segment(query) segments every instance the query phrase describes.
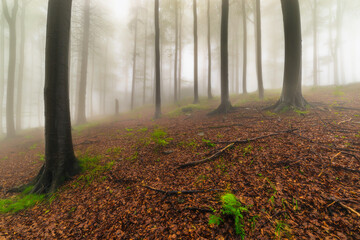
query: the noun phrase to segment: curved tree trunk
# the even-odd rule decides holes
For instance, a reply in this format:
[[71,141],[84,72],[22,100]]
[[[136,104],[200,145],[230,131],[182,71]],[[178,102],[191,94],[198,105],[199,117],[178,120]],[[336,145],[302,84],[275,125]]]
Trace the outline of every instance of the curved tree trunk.
[[292,107],[304,109],[307,103],[306,102],[302,95],[302,90],[301,86],[302,80],[301,70],[302,52],[301,24],[299,3],[298,0],[291,1],[285,0],[281,0],[283,15],[284,28],[285,40],[285,59],[284,76],[282,93],[280,98],[278,102],[271,108],[278,112],[282,110],[287,107]]
[[82,124],[86,123],[86,95],[87,81],[88,59],[89,44],[90,22],[90,0],[86,0],[85,3],[84,10],[83,15],[84,13],[84,21],[82,41],[82,50],[80,79],[78,97],[76,117],[76,124]]
[[228,62],[228,32],[229,10],[229,0],[222,0],[222,5],[221,28],[221,103],[220,105],[217,109],[210,113],[210,115],[217,114],[221,114],[229,112],[233,108],[230,102],[229,97],[229,85]]
[[194,102],[195,104],[199,103],[198,88],[198,45],[197,26],[197,0],[193,0],[193,18],[194,24],[193,28],[194,42]]
[[69,45],[71,10],[72,0],[49,0],[46,41],[46,54],[45,87],[44,91],[45,101],[45,157],[46,161],[35,180],[35,184],[32,193],[39,193],[55,192],[58,187],[63,183],[63,181],[70,178],[79,172],[79,166],[74,154],[72,142],[69,100],[69,76],[68,71],[69,57]]
[[14,4],[11,15],[10,15],[7,4],[6,0],[2,0],[3,13],[7,22],[9,26],[9,56],[8,75],[7,88],[6,111],[6,120],[7,134],[7,138],[11,138],[15,136],[14,110],[14,92],[15,76],[16,54],[16,19],[18,8],[18,0],[14,0]]
[[155,119],[160,118],[161,114],[161,99],[160,78],[160,38],[159,17],[159,0],[155,0],[155,12],[154,10],[155,16],[154,14],[155,20]]

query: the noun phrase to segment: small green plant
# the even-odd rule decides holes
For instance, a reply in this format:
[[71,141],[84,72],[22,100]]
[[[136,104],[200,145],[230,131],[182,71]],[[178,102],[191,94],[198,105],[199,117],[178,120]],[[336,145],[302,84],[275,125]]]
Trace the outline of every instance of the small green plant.
[[45,155],[43,154],[37,154],[37,156],[38,156],[40,161],[45,161]]
[[219,134],[217,134],[217,138],[223,138],[224,136],[225,135]]
[[145,127],[140,129],[139,128],[138,132],[147,132],[148,130],[149,129]]
[[268,116],[275,116],[278,114],[270,111],[267,111],[264,113]]
[[163,130],[159,128],[155,129],[154,130],[151,134],[151,140],[155,143],[157,147],[163,147],[169,144],[170,141],[174,139],[172,138],[167,138],[167,133]]
[[206,146],[210,147],[214,147],[217,145],[211,142],[211,141],[206,139],[202,139],[202,142],[205,143]]
[[134,130],[130,128],[126,128],[124,129],[128,132],[132,132]]
[[307,110],[294,109],[294,112],[298,114],[299,116],[303,116],[308,114],[310,112]]
[[1,160],[7,160],[9,158],[6,156],[1,158],[0,159]]
[[[244,223],[244,218],[243,214],[248,211],[248,206],[243,206],[240,201],[236,198],[236,196],[230,193],[227,193],[221,197],[222,206],[221,213],[224,215],[228,215],[233,217],[235,222],[235,230],[236,234],[240,235],[241,239],[244,239],[246,235],[245,236]],[[209,219],[209,224],[214,224],[219,225],[223,221],[221,217],[215,215],[211,215]]]
[[105,151],[108,153],[113,153],[118,154],[122,152],[123,148],[119,147],[112,147],[114,148],[110,148]]
[[288,238],[291,236],[291,230],[289,226],[285,222],[277,220],[275,224],[275,237],[279,239],[284,235]]
[[31,150],[32,150],[36,149],[38,145],[36,144],[34,144],[28,148]]
[[298,201],[294,198],[293,197],[292,204],[293,202],[293,207],[294,211],[295,211],[299,210],[298,203]]
[[250,154],[253,148],[251,145],[249,145],[243,149],[243,156],[247,156],[245,155]]

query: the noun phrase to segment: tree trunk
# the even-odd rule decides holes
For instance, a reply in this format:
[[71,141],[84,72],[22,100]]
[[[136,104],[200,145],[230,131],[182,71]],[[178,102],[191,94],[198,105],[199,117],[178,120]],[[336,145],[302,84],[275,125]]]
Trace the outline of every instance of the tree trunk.
[[26,7],[26,3],[23,3],[21,10],[20,32],[21,36],[20,37],[20,56],[19,61],[20,59],[18,74],[17,92],[16,113],[16,129],[17,131],[21,130],[22,116],[22,105],[23,85],[24,66],[25,58],[25,35],[26,37],[25,28],[25,23]]
[[339,55],[341,38],[342,36],[341,35],[342,15],[342,5],[340,0],[337,0],[337,4],[336,23],[336,36],[334,50],[334,79],[335,85],[339,85],[340,84],[339,73]]
[[5,69],[5,44],[4,25],[3,17],[1,17],[0,27],[1,25],[0,34],[0,136],[3,132],[3,102],[5,94],[4,93],[5,73],[4,69]]
[[243,67],[242,86],[242,92],[245,94],[247,94],[247,21],[246,4],[246,0],[242,0],[242,12],[243,34],[244,38],[243,41]]
[[14,112],[14,90],[15,76],[16,54],[16,18],[18,7],[18,0],[14,0],[14,4],[11,16],[8,10],[7,2],[4,0],[2,0],[3,13],[7,22],[9,26],[9,56],[8,75],[7,88],[6,111],[6,120],[7,134],[7,138],[11,138],[15,136]]
[[146,7],[145,24],[145,35],[144,52],[144,66],[143,73],[144,77],[143,82],[143,105],[145,105],[146,101],[146,92],[147,74],[147,36],[148,18],[148,14],[147,9]]
[[182,68],[182,5],[181,3],[183,2],[180,2],[180,7],[179,12],[180,10],[179,23],[179,59],[178,82],[178,99],[181,100],[181,90]]
[[175,49],[174,68],[174,102],[177,103],[178,101],[178,91],[177,86],[178,88],[178,81],[177,76],[178,78],[177,72],[178,68],[178,0],[175,0]]
[[212,95],[211,76],[212,71],[211,70],[211,61],[212,63],[211,54],[211,36],[210,19],[211,21],[210,14],[210,1],[212,0],[208,0],[207,3],[207,31],[208,29],[207,36],[208,54],[208,92],[207,90],[208,95],[208,99],[212,99]]
[[136,63],[137,55],[136,57],[137,43],[137,35],[138,17],[138,10],[136,10],[135,25],[134,32],[135,30],[134,37],[134,42],[133,59],[133,69],[132,82],[131,99],[131,110],[135,109],[134,108],[135,94],[135,90],[136,72]]
[[288,1],[290,0],[281,0],[282,9],[283,13],[284,31],[285,37],[285,59],[284,76],[282,93],[280,98],[278,102],[273,106],[271,108],[278,112],[288,107],[292,107],[304,109],[306,106],[306,100],[303,98],[301,84],[302,80],[301,71],[302,51],[302,47],[301,24],[299,3],[298,0]]
[[69,57],[69,45],[71,10],[72,0],[49,0],[46,41],[46,54],[45,87],[44,91],[45,101],[45,162],[35,180],[35,184],[32,193],[41,193],[54,192],[65,180],[70,178],[79,172],[79,166],[74,154],[72,142],[70,113],[69,102],[69,76],[68,71]]
[[86,0],[85,3],[84,10],[83,15],[84,13],[84,21],[82,41],[82,49],[81,66],[80,79],[78,97],[78,103],[76,115],[76,124],[82,124],[86,123],[86,95],[87,81],[88,59],[89,44],[90,22],[90,0]]
[[155,73],[156,77],[155,78],[155,119],[160,118],[161,114],[161,101],[160,80],[160,38],[159,17],[159,0],[155,0],[155,51]]
[[193,28],[194,42],[194,102],[195,104],[199,103],[198,90],[198,46],[197,27],[197,0],[193,0],[193,18],[194,24]]
[[314,50],[313,51],[313,70],[314,86],[318,86],[318,59],[317,52],[318,54],[317,46],[317,42],[318,38],[317,33],[317,21],[317,0],[314,0],[313,11],[313,46]]
[[233,109],[229,99],[229,91],[228,56],[228,32],[229,10],[229,0],[222,0],[222,5],[221,28],[221,47],[220,45],[221,51],[221,103],[219,107],[217,109],[210,113],[211,114],[221,114],[226,113]]
[[256,42],[256,67],[258,86],[259,98],[262,99],[264,98],[263,75],[262,77],[262,49],[261,30],[261,17],[260,4],[260,0],[256,0],[256,4],[255,25],[256,30],[255,34]]

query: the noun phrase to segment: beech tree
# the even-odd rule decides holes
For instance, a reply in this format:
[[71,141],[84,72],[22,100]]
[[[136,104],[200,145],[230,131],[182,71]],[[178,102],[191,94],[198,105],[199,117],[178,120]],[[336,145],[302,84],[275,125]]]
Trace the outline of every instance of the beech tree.
[[222,0],[222,5],[221,28],[221,47],[220,45],[221,53],[221,103],[219,107],[209,114],[221,114],[229,112],[233,108],[230,102],[229,98],[229,94],[228,59],[228,32],[229,10],[229,0]]
[[69,47],[71,14],[72,0],[49,0],[48,7],[47,29],[46,36],[45,82],[44,94],[45,100],[45,162],[36,178],[34,180],[34,184],[33,193],[40,193],[55,192],[58,187],[66,180],[78,173],[80,169],[76,158],[74,154],[72,140],[69,101],[69,85],[68,81],[69,77]]
[[9,10],[7,0],[2,0],[3,13],[8,24],[9,28],[9,53],[8,76],[7,87],[6,110],[6,120],[7,138],[15,137],[14,109],[14,93],[15,75],[16,53],[16,21],[18,9],[18,0],[13,0],[13,7],[10,14]]
[[89,46],[90,24],[90,0],[85,0],[85,3],[83,11],[84,25],[83,23],[82,46],[81,55],[82,55],[81,59],[80,80],[78,91],[78,96],[76,116],[76,124],[82,124],[86,123],[86,91],[87,81],[88,59]]
[[256,0],[255,5],[255,29],[256,49],[256,67],[258,86],[259,98],[262,99],[264,98],[263,76],[262,73],[262,50],[261,29],[261,17],[260,4],[260,0]]
[[243,34],[243,67],[242,86],[242,91],[245,95],[247,92],[247,15],[246,4],[246,0],[241,0],[242,12],[242,16]]
[[193,28],[194,42],[194,102],[195,104],[199,102],[198,91],[198,45],[197,26],[197,0],[193,0],[193,18],[194,24]]
[[207,0],[207,36],[208,54],[208,92],[207,90],[208,95],[208,99],[212,99],[211,81],[211,62],[212,64],[211,57],[211,36],[210,19],[211,21],[210,14],[210,0]]
[[154,12],[155,24],[155,118],[160,118],[161,114],[161,100],[160,79],[160,37],[159,16],[159,0],[155,0],[155,8]]
[[298,0],[281,0],[281,6],[282,6],[284,30],[285,40],[285,60],[284,75],[282,93],[280,98],[276,104],[270,108],[277,112],[278,112],[287,107],[294,107],[304,109],[307,103],[302,94],[302,77],[301,73],[302,49],[301,23],[299,3]]

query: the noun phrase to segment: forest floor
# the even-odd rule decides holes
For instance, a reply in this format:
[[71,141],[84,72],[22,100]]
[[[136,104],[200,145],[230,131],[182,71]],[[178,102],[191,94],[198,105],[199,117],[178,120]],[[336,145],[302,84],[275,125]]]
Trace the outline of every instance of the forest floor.
[[[303,95],[314,107],[304,111],[295,110],[277,114],[261,109],[275,103],[280,93],[268,93],[269,99],[262,101],[257,100],[254,94],[232,97],[232,101],[237,108],[234,112],[220,116],[206,116],[220,103],[217,99],[199,104],[165,108],[162,119],[152,121],[153,109],[141,109],[101,123],[92,123],[74,128],[74,144],[77,156],[81,159],[87,170],[67,183],[53,196],[26,210],[0,215],[0,239],[240,239],[234,228],[234,216],[222,214],[221,196],[231,192],[247,210],[236,212],[243,217],[238,226],[244,230],[247,239],[360,239],[360,85],[353,85],[345,87],[326,87],[308,91]],[[0,198],[17,198],[6,191],[11,188],[25,183],[35,176],[44,161],[43,131],[32,130],[13,140],[0,142]],[[209,161],[179,169],[182,164],[207,158]],[[209,225],[210,217],[220,223]]]

